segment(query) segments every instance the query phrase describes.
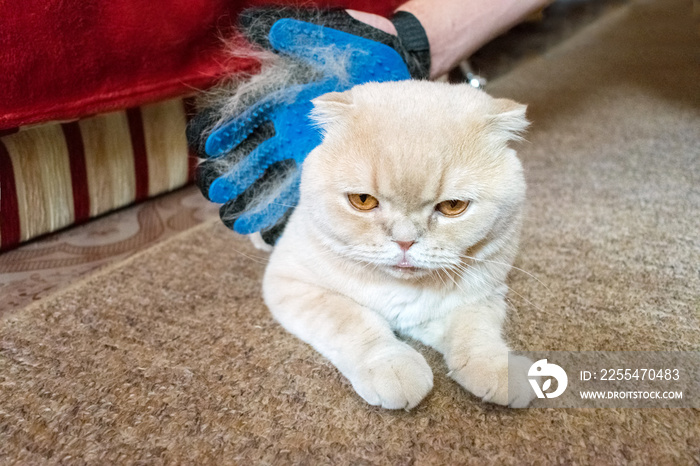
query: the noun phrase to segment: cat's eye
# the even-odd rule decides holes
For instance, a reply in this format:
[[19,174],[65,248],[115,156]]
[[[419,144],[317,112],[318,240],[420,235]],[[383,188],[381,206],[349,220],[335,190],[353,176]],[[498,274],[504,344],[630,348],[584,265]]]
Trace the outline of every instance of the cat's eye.
[[376,198],[368,194],[348,194],[348,199],[352,206],[359,210],[364,211],[368,211],[373,209],[377,207],[379,203]]
[[448,217],[456,217],[460,215],[465,212],[469,205],[471,201],[455,200],[454,199],[441,202],[436,205],[436,210]]

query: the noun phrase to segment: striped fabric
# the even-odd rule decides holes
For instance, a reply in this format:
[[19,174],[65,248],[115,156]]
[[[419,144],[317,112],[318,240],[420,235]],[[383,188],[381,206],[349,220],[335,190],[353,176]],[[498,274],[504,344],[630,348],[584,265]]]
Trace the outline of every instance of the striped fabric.
[[66,123],[51,123],[4,133],[0,138],[0,250],[5,250],[38,236],[180,187],[192,180],[196,158],[188,152],[185,131],[191,101],[179,98],[158,103],[100,115]]

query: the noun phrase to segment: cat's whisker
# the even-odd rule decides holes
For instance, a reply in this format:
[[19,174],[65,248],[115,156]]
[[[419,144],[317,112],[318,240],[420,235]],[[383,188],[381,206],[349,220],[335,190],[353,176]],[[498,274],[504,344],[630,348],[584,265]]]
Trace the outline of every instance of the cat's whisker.
[[508,290],[512,292],[522,299],[528,304],[533,307],[540,312],[544,314],[549,314],[551,313],[538,306],[510,287],[506,284],[505,285],[508,289]]
[[[548,313],[537,306],[522,295],[509,286],[505,283],[502,284],[508,289],[507,290],[517,295],[522,299],[526,301],[526,302],[540,311],[544,313]],[[456,267],[460,267],[463,272],[468,273],[472,277],[479,280],[481,282],[486,285],[487,284],[483,276],[480,276],[474,272],[470,271],[468,267],[459,265]],[[493,278],[488,272],[489,271],[483,270],[484,274],[489,276]],[[504,295],[504,299],[508,299],[505,297]]]
[[449,272],[448,270],[441,266],[442,270],[446,271],[445,272],[449,279],[450,278],[455,285],[462,293],[466,295],[467,293],[452,276]]
[[443,278],[441,273],[440,272],[440,271],[435,270],[435,272],[438,277],[445,287],[447,287],[447,284]]
[[502,262],[485,259],[481,259],[466,255],[462,255],[462,257],[468,259],[480,262],[490,263],[507,266],[517,271],[524,273],[534,279],[545,288],[548,292],[553,293],[551,289],[543,282],[533,274],[521,268]]
[[[545,314],[550,314],[549,312],[538,306],[531,301],[524,297],[523,295],[516,291],[506,283],[504,281],[503,285],[507,288],[509,292],[511,292],[515,294],[522,299],[528,304],[533,307],[540,312],[544,313]],[[467,268],[463,268],[465,272],[469,272]],[[488,271],[484,271],[486,275],[488,275]],[[472,273],[471,276],[475,276]],[[463,266],[457,266],[460,267],[465,267]]]
[[[379,265],[376,261],[364,259],[356,255],[352,255],[345,253],[345,256],[361,264],[362,266],[360,269],[361,271],[366,269],[368,266],[373,265],[372,271],[376,270]],[[319,249],[319,252],[332,258],[337,258],[337,252],[329,249]],[[351,251],[353,251],[349,248],[344,248]]]
[[[501,280],[496,277],[490,273],[488,269],[481,269],[480,271],[481,275],[471,270],[473,268],[464,264],[456,264],[455,267],[465,272],[469,272],[471,277],[477,278],[483,285],[487,285],[490,283],[486,282],[484,275],[488,277],[496,283],[501,283]],[[503,284],[507,286],[504,282]]]
[[262,257],[252,256],[234,248],[231,248],[232,251],[241,255],[259,264],[263,265],[267,265],[268,261],[269,261],[269,257]]
[[428,269],[429,271],[429,275],[432,277],[434,275],[438,277],[442,283],[445,288],[449,287],[442,277],[442,274],[436,269]]
[[520,314],[519,310],[507,296],[504,296],[504,298],[509,309],[511,309],[515,314],[519,316]]
[[[455,264],[454,267],[462,279],[464,277],[458,272],[467,273],[471,277],[477,280],[481,285],[487,286],[489,282],[486,282],[485,278],[474,271],[472,271],[470,267],[465,266],[461,264]],[[492,278],[494,278],[487,273],[489,272],[484,270],[482,272]]]

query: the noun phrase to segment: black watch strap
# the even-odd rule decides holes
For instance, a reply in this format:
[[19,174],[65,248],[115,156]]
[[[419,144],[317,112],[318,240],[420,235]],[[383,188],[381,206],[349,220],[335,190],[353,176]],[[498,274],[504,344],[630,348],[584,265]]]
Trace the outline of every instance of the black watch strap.
[[396,28],[398,37],[402,45],[417,61],[422,69],[419,78],[428,79],[430,74],[430,45],[425,31],[419,20],[412,14],[406,11],[400,11],[396,12],[390,20]]

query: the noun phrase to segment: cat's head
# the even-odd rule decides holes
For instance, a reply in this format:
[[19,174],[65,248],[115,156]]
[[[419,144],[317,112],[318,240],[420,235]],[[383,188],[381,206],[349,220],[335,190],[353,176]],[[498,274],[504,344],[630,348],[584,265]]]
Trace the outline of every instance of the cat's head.
[[525,106],[505,99],[495,99],[467,85],[452,85],[422,81],[405,81],[389,83],[372,83],[356,87],[347,92],[326,94],[314,100],[314,118],[324,132],[323,143],[312,152],[304,163],[299,207],[330,251],[389,275],[408,279],[421,277],[443,269],[457,269],[467,255],[485,254],[488,248],[514,247],[525,190],[521,164],[508,144],[526,128]]

